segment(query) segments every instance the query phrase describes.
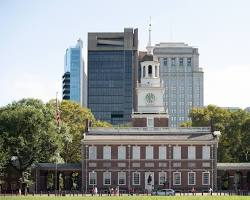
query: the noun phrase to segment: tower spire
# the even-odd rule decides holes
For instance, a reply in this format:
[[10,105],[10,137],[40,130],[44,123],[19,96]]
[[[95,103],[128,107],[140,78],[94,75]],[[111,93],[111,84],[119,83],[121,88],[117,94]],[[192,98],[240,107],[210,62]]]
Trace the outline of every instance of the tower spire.
[[146,46],[147,52],[148,54],[152,54],[152,50],[153,48],[151,44],[151,30],[152,32],[151,27],[151,18],[150,16],[149,29],[149,37],[147,47]]

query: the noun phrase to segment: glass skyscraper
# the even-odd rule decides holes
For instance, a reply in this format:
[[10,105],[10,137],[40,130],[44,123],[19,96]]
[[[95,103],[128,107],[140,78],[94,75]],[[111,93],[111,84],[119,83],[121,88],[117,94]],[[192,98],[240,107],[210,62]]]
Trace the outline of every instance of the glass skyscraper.
[[134,105],[134,91],[136,79],[136,70],[138,63],[137,53],[138,49],[138,33],[137,29],[133,30],[132,28],[125,28],[124,32],[106,33],[89,33],[88,36],[88,106],[91,110],[97,119],[106,121],[115,124],[123,124],[131,121],[131,116]]
[[83,62],[82,55],[82,42],[79,38],[75,47],[71,47],[66,50],[65,57],[64,73],[63,78],[63,87],[62,98],[64,99],[71,100],[77,102],[83,106],[86,106],[86,101],[84,101],[84,97],[88,96],[85,94],[84,96],[84,92],[87,90],[83,88],[86,86],[86,75],[85,75]]
[[160,62],[160,74],[161,78],[164,82],[165,86],[165,90],[164,101],[170,117],[169,120],[171,127],[178,127],[181,123],[189,120],[189,114],[190,110],[194,107],[203,107],[203,69],[199,67],[199,57],[198,48],[193,47],[188,45],[184,43],[160,43],[155,46],[153,51],[155,56],[157,56]]

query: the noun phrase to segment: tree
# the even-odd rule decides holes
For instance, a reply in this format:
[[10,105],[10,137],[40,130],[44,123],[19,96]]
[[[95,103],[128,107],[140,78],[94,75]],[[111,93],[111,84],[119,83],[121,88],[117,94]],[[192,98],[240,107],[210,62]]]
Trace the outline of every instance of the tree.
[[23,177],[23,172],[27,170],[33,162],[46,162],[60,149],[61,145],[61,135],[56,126],[55,119],[55,114],[53,110],[48,106],[44,104],[40,100],[34,99],[24,99],[17,102],[14,102],[4,107],[0,108],[0,133],[2,140],[2,148],[4,149],[4,153],[9,156],[5,165],[9,166],[10,168],[14,168],[17,173],[17,178]]

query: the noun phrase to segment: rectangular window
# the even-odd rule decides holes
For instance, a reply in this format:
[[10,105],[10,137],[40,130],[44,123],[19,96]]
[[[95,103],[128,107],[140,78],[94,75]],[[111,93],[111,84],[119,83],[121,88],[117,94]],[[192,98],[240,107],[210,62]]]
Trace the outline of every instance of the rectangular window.
[[140,172],[133,172],[133,185],[140,185]]
[[181,146],[174,146],[173,149],[173,159],[176,160],[181,160]]
[[166,151],[166,146],[159,146],[159,160],[165,160],[167,156]]
[[191,66],[192,64],[192,60],[189,56],[189,58],[187,58],[187,66]]
[[171,57],[171,66],[175,66],[175,62],[176,60],[174,56],[172,59]]
[[205,160],[209,160],[210,158],[210,146],[203,146],[202,149],[202,159]]
[[147,127],[154,127],[154,119],[152,118],[147,118]]
[[188,146],[188,159],[191,160],[195,160],[196,158],[196,150],[195,146]]
[[104,146],[103,149],[103,159],[106,160],[111,160],[111,146]]
[[166,182],[166,172],[159,172],[159,185],[164,185]]
[[93,160],[97,159],[97,147],[95,146],[89,146],[89,160]]
[[132,159],[135,160],[139,160],[140,158],[140,146],[133,146],[132,151]]
[[183,59],[183,58],[179,58],[179,66],[183,66],[183,62],[184,64]]
[[181,185],[181,172],[173,172],[173,185]]
[[124,146],[118,146],[118,160],[125,160],[126,158],[126,147]]
[[97,183],[97,173],[95,172],[89,172],[89,185],[96,185]]
[[104,172],[103,175],[103,185],[110,185],[111,183],[111,172]]
[[151,160],[153,159],[153,146],[146,146],[146,159]]
[[168,58],[163,58],[163,65],[166,66],[168,65]]
[[196,183],[196,173],[194,172],[188,172],[188,185],[195,185]]
[[210,185],[210,173],[208,172],[202,172],[202,185]]
[[126,172],[118,172],[118,185],[126,185]]

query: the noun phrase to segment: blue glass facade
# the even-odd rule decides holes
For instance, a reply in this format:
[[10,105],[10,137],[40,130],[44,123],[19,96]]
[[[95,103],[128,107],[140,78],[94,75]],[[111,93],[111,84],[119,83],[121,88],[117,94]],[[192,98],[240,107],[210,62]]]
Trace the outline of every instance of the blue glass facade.
[[119,50],[121,51],[88,51],[88,105],[91,110],[94,114],[96,118],[102,120],[107,121],[113,124],[121,124],[130,121],[132,111],[133,107],[133,86],[132,77],[133,55],[133,51],[129,50],[125,51]]
[[83,63],[82,58],[82,49],[81,45],[76,45],[75,47],[71,47],[66,50],[65,59],[65,63],[64,70],[65,72],[63,76],[63,99],[68,99],[77,102],[81,104],[82,93],[81,80],[82,67]]

